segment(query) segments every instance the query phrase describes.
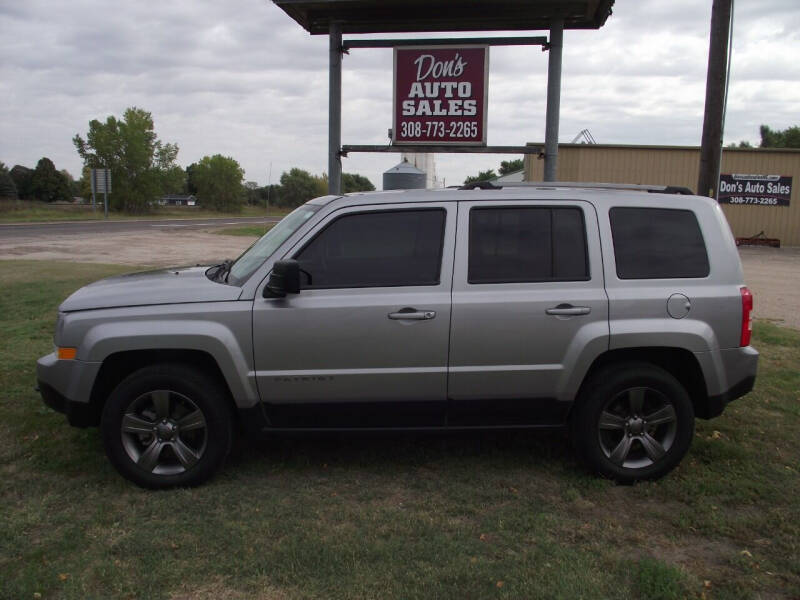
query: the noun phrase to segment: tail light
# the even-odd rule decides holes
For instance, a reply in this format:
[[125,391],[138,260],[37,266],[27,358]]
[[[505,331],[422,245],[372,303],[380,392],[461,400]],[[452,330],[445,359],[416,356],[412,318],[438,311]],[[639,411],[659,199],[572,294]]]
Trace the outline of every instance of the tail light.
[[752,330],[753,295],[747,287],[740,288],[742,304],[742,319],[741,324],[740,347],[750,346]]

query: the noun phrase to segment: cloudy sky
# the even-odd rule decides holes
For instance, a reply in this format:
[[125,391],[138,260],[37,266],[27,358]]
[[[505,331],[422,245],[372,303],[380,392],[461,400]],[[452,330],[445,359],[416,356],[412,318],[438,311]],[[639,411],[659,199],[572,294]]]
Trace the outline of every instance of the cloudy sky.
[[[235,157],[246,170],[246,179],[265,184],[272,164],[272,182],[294,165],[319,174],[327,169],[327,38],[309,35],[269,0],[192,0],[103,2],[99,0],[0,0],[0,161],[33,167],[42,155],[78,176],[82,165],[70,139],[77,133],[85,135],[90,119],[121,115],[126,107],[137,106],[152,112],[160,139],[180,145],[178,161],[183,167],[206,155],[218,153]],[[598,142],[699,145],[702,123],[711,0],[617,0],[613,14],[600,31],[565,31],[560,141],[567,142],[587,127]],[[796,0],[736,0],[732,70],[725,141],[757,140],[761,122],[777,128],[800,124],[800,3]],[[547,55],[537,47],[498,47],[491,49],[489,145],[519,145],[544,139]],[[384,144],[391,121],[391,49],[354,50],[343,59],[343,144]],[[509,157],[490,155],[439,155],[438,172],[449,185]],[[398,156],[366,154],[344,158],[344,171],[364,173],[380,188],[382,172],[397,162]]]

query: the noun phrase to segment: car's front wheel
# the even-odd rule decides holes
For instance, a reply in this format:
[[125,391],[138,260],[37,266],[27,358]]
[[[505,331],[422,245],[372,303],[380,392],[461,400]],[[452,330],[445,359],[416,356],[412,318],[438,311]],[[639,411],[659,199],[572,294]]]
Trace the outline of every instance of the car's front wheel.
[[631,362],[601,369],[586,382],[574,408],[572,419],[572,432],[573,442],[580,457],[593,469],[605,476],[624,483],[661,477],[676,467],[689,449],[694,433],[694,409],[687,392],[678,380],[665,370],[652,364]]
[[232,417],[225,391],[215,379],[192,367],[178,364],[148,366],[129,375],[114,390],[104,406],[101,422],[101,432],[107,456],[118,471],[126,478],[143,487],[160,488],[197,485],[205,481],[221,466],[230,450],[233,434]]

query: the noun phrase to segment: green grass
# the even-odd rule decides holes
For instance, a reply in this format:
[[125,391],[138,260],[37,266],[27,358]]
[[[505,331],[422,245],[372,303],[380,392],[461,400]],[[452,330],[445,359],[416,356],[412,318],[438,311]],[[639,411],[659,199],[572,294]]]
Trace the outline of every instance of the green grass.
[[[55,205],[34,201],[16,201],[0,200],[0,223],[48,222],[61,221],[104,220],[103,205],[99,203],[94,211],[90,205]],[[151,212],[140,215],[132,215],[114,212],[109,212],[109,219],[114,220],[140,219],[213,218],[268,216],[282,216],[288,213],[289,209],[270,208],[267,214],[263,207],[258,207],[247,205],[242,208],[241,212],[232,213],[207,210],[197,207],[154,207]]]
[[228,235],[250,237],[261,237],[275,224],[269,223],[271,224],[259,225],[252,225],[237,227],[232,227],[213,230],[213,233],[223,235]]
[[105,459],[97,431],[70,428],[63,417],[44,407],[33,389],[35,359],[50,350],[56,306],[66,294],[86,282],[123,270],[116,266],[12,261],[0,263],[0,328],[3,332],[0,360],[0,598],[190,598],[709,598],[791,598],[800,596],[800,410],[800,332],[757,322],[753,342],[763,354],[756,391],[732,404],[720,419],[697,422],[697,435],[689,455],[675,472],[659,482],[621,487],[584,473],[560,434],[334,437],[248,443],[217,477],[199,489],[146,493],[120,478]]

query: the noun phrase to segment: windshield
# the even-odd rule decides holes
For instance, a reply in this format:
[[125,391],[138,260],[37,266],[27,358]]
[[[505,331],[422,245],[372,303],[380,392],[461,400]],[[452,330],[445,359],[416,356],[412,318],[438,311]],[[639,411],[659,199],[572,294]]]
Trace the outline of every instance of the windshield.
[[234,285],[239,285],[244,281],[285,241],[296,231],[315,213],[319,210],[321,206],[305,204],[299,207],[285,217],[237,258],[230,270],[228,281]]

